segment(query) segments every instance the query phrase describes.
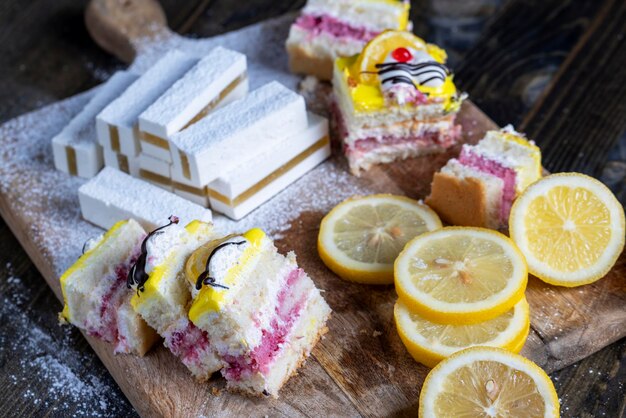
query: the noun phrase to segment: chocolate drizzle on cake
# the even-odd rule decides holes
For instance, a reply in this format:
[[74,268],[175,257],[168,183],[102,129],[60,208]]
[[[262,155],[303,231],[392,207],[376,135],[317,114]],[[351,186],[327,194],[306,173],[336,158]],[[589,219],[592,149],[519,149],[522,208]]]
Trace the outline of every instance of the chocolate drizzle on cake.
[[197,279],[196,284],[196,289],[199,290],[201,289],[203,284],[208,286],[217,287],[225,289],[229,289],[227,286],[217,283],[215,278],[210,276],[209,270],[211,261],[217,252],[226,247],[230,245],[241,245],[247,242],[245,239],[244,240],[235,242],[236,241],[229,241],[222,243],[214,248],[211,252],[207,260],[205,270]]
[[145,270],[147,259],[147,242],[153,237],[162,233],[164,229],[174,224],[178,224],[179,218],[173,215],[169,217],[169,223],[158,228],[149,233],[143,241],[141,245],[141,252],[136,262],[130,270],[127,279],[127,286],[129,289],[136,285],[137,295],[144,290],[144,286],[149,277]]
[[435,61],[429,61],[420,63],[396,62],[390,62],[375,64],[383,87],[399,84],[407,84],[416,87],[416,85],[426,85],[431,82],[437,80],[443,83],[450,72],[446,66]]

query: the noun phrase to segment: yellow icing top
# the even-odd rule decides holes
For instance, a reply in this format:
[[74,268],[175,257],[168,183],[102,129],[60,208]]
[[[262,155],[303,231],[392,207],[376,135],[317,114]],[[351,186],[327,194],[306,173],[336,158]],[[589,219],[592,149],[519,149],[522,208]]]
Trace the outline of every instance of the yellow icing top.
[[[151,299],[159,296],[159,285],[165,277],[170,277],[172,267],[176,264],[175,261],[178,254],[176,251],[171,251],[162,263],[154,267],[144,285],[144,291],[139,293],[135,293],[131,300],[131,306],[135,309],[142,304]],[[211,231],[212,225],[198,220],[194,220],[184,227],[189,239],[196,235],[206,235]]]
[[[265,234],[261,229],[255,228],[248,231],[242,235],[250,244],[242,253],[237,263],[228,269],[226,276],[223,283],[226,287],[232,287],[236,282],[244,268],[260,253],[261,245],[264,238]],[[189,319],[195,323],[205,312],[216,312],[221,309],[225,294],[229,290],[210,286],[203,286],[194,300],[189,312]],[[196,278],[187,278],[194,282]]]
[[70,321],[69,307],[67,304],[66,283],[69,277],[83,268],[87,265],[94,254],[104,245],[106,241],[112,238],[123,226],[129,222],[128,220],[118,222],[108,230],[96,246],[89,250],[79,257],[79,258],[71,267],[66,270],[60,278],[62,293],[64,301],[64,307],[61,313],[62,318]]
[[[350,57],[340,57],[335,62],[335,70],[338,75],[343,88],[339,89],[340,93],[347,92],[356,111],[379,111],[387,106],[383,94],[378,76],[373,74],[376,63],[381,63],[386,56],[397,47],[402,46],[424,50],[438,63],[445,64],[448,56],[444,50],[435,45],[426,43],[421,39],[411,34],[386,31],[372,40],[363,50],[361,54]],[[416,89],[432,98],[441,99],[446,111],[453,112],[459,109],[461,102],[455,99],[457,91],[453,79],[453,75],[449,74],[442,85],[437,87],[430,87],[416,84]],[[410,103],[403,106],[411,106]]]

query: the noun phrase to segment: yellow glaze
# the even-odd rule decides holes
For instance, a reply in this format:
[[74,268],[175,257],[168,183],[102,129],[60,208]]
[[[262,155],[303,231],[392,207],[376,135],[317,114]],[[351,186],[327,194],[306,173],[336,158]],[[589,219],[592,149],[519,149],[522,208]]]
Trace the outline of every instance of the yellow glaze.
[[[340,82],[344,84],[344,90],[349,94],[355,110],[360,112],[379,111],[387,106],[377,77],[361,77],[362,58],[358,55],[339,58],[335,61],[336,68],[341,76]],[[451,73],[440,87],[416,86],[420,92],[427,94],[430,98],[441,99],[445,110],[452,113],[459,109],[461,102],[455,99],[457,90]],[[444,50],[435,45],[424,43],[426,52],[436,61],[443,64],[447,61],[447,55]],[[422,40],[416,37],[419,45]],[[410,103],[404,106],[412,106]]]
[[64,300],[64,307],[61,316],[68,321],[70,321],[69,305],[67,305],[66,284],[67,281],[70,276],[82,269],[87,265],[94,254],[110,239],[118,232],[120,228],[126,224],[128,220],[117,222],[113,227],[108,230],[98,244],[93,248],[82,255],[71,267],[66,270],[60,278],[62,293]]
[[[131,299],[131,305],[135,310],[142,304],[151,299],[159,296],[159,286],[164,277],[168,277],[171,276],[171,269],[176,263],[177,252],[172,250],[162,263],[154,267],[148,279],[144,285],[144,291],[139,293],[136,292]],[[185,229],[188,234],[188,239],[196,235],[204,235],[209,234],[212,228],[211,224],[196,220],[194,220],[187,225]]]
[[[239,260],[236,264],[229,268],[223,284],[231,288],[235,284],[241,273],[248,263],[252,261],[260,252],[262,242],[266,234],[261,229],[255,228],[248,231],[242,235],[250,244],[243,252]],[[191,321],[195,323],[205,312],[218,312],[222,307],[222,303],[227,289],[218,288],[204,285],[193,302],[189,312],[189,317]],[[190,280],[195,281],[195,277]]]

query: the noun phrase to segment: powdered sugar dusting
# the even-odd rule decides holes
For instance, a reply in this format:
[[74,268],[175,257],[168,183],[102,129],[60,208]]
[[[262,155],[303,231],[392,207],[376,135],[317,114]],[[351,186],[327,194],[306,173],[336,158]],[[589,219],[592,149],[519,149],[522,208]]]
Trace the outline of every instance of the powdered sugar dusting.
[[[209,166],[214,165],[206,160],[214,159],[219,161],[227,157],[232,148],[227,150],[225,146],[219,147],[214,146],[230,139],[238,133],[256,128],[256,124],[265,117],[276,114],[276,119],[280,119],[280,111],[300,104],[303,113],[304,101],[299,95],[276,82],[271,82],[247,95],[244,101],[236,101],[216,110],[188,128],[172,136],[171,141],[179,149],[188,154],[207,153],[208,155],[202,161]],[[259,145],[259,135],[247,135],[245,144],[241,143],[243,149],[237,149],[236,153],[241,154],[244,150],[255,150]],[[274,132],[263,132],[266,136],[270,136]],[[287,121],[283,120],[283,124],[287,126]]]
[[[117,391],[111,391],[113,382],[103,369],[97,370],[96,360],[93,355],[80,351],[77,341],[81,338],[79,332],[71,327],[57,328],[56,319],[41,318],[36,320],[37,314],[31,304],[33,286],[25,284],[20,277],[16,277],[11,267],[7,266],[9,277],[0,299],[0,317],[10,319],[0,331],[0,356],[6,369],[8,379],[3,383],[5,390],[11,391],[10,386],[29,387],[21,392],[20,398],[10,400],[15,408],[28,403],[31,414],[50,412],[55,416],[81,416],[98,417],[119,416],[127,412],[128,407]],[[47,329],[49,322],[54,329]]]

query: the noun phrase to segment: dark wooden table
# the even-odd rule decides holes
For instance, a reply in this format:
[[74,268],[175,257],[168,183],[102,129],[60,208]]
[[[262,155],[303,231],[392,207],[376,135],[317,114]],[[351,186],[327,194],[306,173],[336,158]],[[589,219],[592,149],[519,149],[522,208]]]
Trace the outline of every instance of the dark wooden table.
[[[460,85],[497,124],[512,123],[543,146],[545,166],[552,171],[582,171],[603,179],[625,204],[626,198],[626,3],[622,0],[569,1],[565,0],[414,0],[412,15],[417,33],[447,48]],[[56,324],[60,305],[4,222],[0,222],[0,416],[133,416],[137,414],[77,330]],[[0,122],[92,87],[125,65],[100,50],[91,40],[83,25],[84,0],[30,1],[5,0],[0,3]],[[551,376],[560,395],[563,417],[626,417],[626,340],[622,340]],[[162,1],[172,29],[189,35],[206,37],[298,9],[305,1],[252,0],[243,2],[205,0],[180,2]]]

